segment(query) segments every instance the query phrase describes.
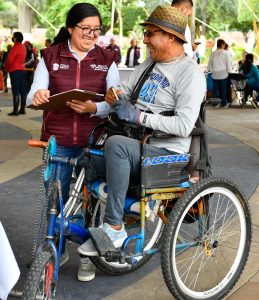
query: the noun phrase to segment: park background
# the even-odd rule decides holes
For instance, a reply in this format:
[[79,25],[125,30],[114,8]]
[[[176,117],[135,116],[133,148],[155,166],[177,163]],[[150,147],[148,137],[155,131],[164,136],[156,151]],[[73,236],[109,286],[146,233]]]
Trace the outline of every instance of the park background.
[[[206,67],[211,51],[215,49],[215,41],[219,38],[223,38],[229,45],[234,64],[241,59],[243,50],[254,54],[255,58],[255,63],[258,63],[259,57],[259,37],[258,33],[259,15],[259,0],[194,0],[193,16],[189,20],[193,41],[197,41],[202,42],[198,49],[201,55],[201,64]],[[7,45],[11,42],[12,32],[19,30],[25,35],[25,40],[29,40],[38,50],[44,48],[44,41],[47,37],[53,39],[60,27],[64,26],[66,13],[73,4],[83,1],[69,0],[0,0],[0,50],[5,50]],[[142,28],[138,24],[147,18],[147,17],[157,5],[170,5],[171,0],[89,0],[88,2],[97,6],[103,18],[103,33],[100,39],[107,45],[111,36],[115,36],[117,43],[121,48],[123,57],[121,67],[125,62],[125,56],[130,43],[131,38],[136,38],[141,48],[141,62],[146,58],[146,48],[142,42]]]

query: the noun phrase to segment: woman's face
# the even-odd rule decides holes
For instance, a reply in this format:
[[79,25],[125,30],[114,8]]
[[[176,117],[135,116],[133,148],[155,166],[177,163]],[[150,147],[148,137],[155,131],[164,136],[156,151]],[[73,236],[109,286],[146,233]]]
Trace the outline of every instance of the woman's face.
[[100,31],[101,26],[100,25],[100,21],[98,16],[94,16],[92,17],[88,17],[81,20],[75,27],[69,28],[68,29],[71,35],[71,43],[72,49],[76,52],[84,52],[89,50],[94,46],[97,41]]
[[137,41],[134,39],[131,40],[131,45],[132,47],[136,47],[137,45]]

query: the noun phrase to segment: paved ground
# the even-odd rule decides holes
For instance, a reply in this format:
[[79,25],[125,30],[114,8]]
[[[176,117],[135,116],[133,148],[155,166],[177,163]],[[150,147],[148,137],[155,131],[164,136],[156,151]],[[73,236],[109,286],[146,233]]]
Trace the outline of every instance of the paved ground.
[[[16,288],[21,289],[27,272],[26,263],[30,260],[33,226],[32,216],[35,212],[35,202],[39,188],[41,153],[39,149],[28,148],[25,143],[29,137],[38,138],[39,134],[41,117],[39,112],[27,110],[26,116],[11,117],[6,115],[11,109],[11,95],[0,94],[0,146],[0,218],[5,228],[21,270],[21,276]],[[233,300],[244,299],[254,300],[259,299],[259,249],[258,245],[259,237],[259,212],[258,208],[259,192],[257,188],[259,181],[258,154],[259,148],[259,111],[251,108],[242,109],[237,106],[226,110],[208,108],[207,122],[210,127],[210,137],[209,144],[214,164],[214,174],[229,178],[236,182],[244,192],[250,203],[253,215],[253,228],[254,232],[251,253],[246,269],[229,299]],[[113,300],[122,299],[148,299],[152,300],[161,299],[165,300],[172,299],[163,281],[159,265],[159,255],[155,256],[147,265],[135,273],[122,277],[110,277],[98,272],[95,280],[89,283],[81,283],[76,280],[77,262],[76,248],[72,246],[71,253],[72,259],[62,268],[59,286],[59,299],[88,299],[92,300],[99,299]]]

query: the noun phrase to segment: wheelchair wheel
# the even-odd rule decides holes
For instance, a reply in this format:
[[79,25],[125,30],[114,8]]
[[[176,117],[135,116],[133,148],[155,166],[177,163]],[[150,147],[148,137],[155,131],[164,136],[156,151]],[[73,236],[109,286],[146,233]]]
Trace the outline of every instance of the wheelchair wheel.
[[[115,276],[127,274],[133,272],[145,264],[153,255],[146,255],[144,256],[135,257],[138,261],[137,265],[133,266],[126,263],[122,264],[112,262],[107,262],[104,258],[100,257],[89,257],[93,263],[98,269],[107,274]],[[148,250],[152,248],[157,248],[160,244],[160,240],[164,226],[163,222],[157,215],[154,222],[146,220],[145,233],[145,239],[144,250]],[[139,223],[139,218],[135,216],[129,216],[125,215],[124,220],[125,228],[128,234],[128,236],[138,234],[140,230]],[[93,214],[92,221],[93,226],[99,226],[102,222],[106,205],[105,201],[99,199],[97,203]],[[135,247],[135,242],[129,242],[127,249],[127,254],[134,253]],[[160,206],[160,210],[164,211],[164,206]]]
[[22,296],[22,300],[31,300],[38,299],[51,300],[55,300],[55,292],[56,286],[53,281],[54,268],[54,264],[53,255],[49,252],[43,251],[37,256],[32,264],[30,269],[24,286],[24,290]]
[[[171,212],[169,218],[169,223],[165,225],[161,249],[162,273],[168,288],[172,295],[177,299],[219,299],[229,292],[240,276],[243,270],[247,260],[249,252],[251,240],[251,224],[250,213],[247,201],[237,187],[231,181],[218,177],[211,177],[203,180],[191,187],[177,203],[175,207]],[[192,223],[184,221],[187,216],[194,219]]]

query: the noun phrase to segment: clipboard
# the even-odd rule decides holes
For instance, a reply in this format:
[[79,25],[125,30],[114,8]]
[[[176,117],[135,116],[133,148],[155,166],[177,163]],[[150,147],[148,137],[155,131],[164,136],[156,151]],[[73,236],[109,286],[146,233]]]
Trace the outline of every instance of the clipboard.
[[95,98],[103,98],[104,96],[103,94],[99,94],[91,91],[77,89],[73,89],[68,91],[56,94],[49,97],[49,101],[48,103],[44,103],[38,106],[30,105],[26,107],[32,109],[36,110],[53,111],[59,110],[65,107],[66,107],[66,103],[67,101],[76,100],[84,101],[91,100]]

